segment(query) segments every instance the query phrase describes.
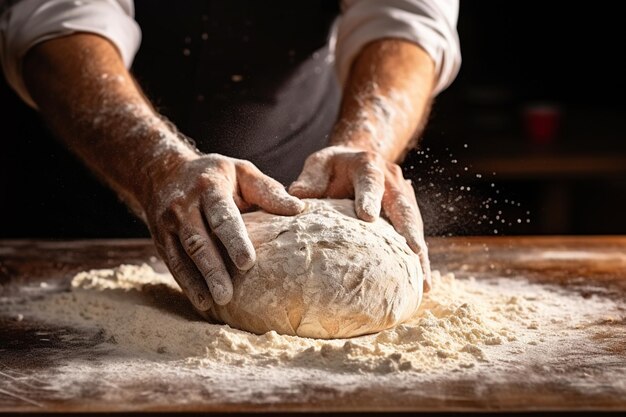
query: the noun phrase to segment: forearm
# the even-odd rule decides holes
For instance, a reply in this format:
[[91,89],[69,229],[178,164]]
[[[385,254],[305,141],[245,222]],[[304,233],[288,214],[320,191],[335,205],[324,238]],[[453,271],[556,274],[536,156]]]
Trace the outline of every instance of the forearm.
[[404,153],[421,131],[428,115],[435,77],[434,64],[425,51],[410,42],[392,39],[385,39],[370,44],[364,48],[355,61],[346,85],[339,118],[331,138],[331,145],[347,145],[379,153],[389,161],[397,161]]
[[25,57],[23,73],[26,85],[46,121],[57,136],[102,179],[107,182],[136,213],[143,217],[143,196],[151,192],[150,184],[169,167],[194,156],[194,150],[176,135],[174,130],[161,119],[143,95],[126,69],[115,47],[103,38],[94,35],[77,34],[45,42],[33,48]]

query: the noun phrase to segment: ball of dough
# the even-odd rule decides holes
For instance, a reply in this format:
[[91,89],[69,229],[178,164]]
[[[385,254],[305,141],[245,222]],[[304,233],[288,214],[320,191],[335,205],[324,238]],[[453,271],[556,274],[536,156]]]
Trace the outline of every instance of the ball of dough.
[[214,305],[210,313],[211,318],[226,323],[232,327],[259,334],[273,330],[281,334],[315,338],[346,338],[380,331],[394,326],[406,320],[416,312],[422,299],[423,277],[418,258],[411,250],[404,239],[383,218],[371,223],[356,219],[353,200],[326,200],[308,199],[305,211],[295,216],[279,216],[260,211],[244,214],[243,218],[257,254],[256,266],[247,271],[232,271],[234,292],[232,300],[225,306]]

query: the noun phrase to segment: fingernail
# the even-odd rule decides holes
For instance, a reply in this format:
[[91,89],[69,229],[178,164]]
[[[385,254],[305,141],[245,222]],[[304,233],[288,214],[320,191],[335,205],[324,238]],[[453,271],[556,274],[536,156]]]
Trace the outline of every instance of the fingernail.
[[218,305],[224,305],[228,304],[231,300],[233,296],[233,287],[229,276],[225,282],[219,279],[215,279],[208,282],[209,288],[213,298],[213,301]]
[[422,254],[422,249],[418,242],[418,238],[417,237],[413,232],[409,231],[405,234],[405,238],[409,247],[410,247],[412,251],[418,255]]
[[372,219],[372,221],[376,219],[378,217],[380,209],[379,207],[376,207],[376,205],[370,202],[369,202],[364,205],[364,210]]
[[361,219],[362,220],[369,222],[373,222],[375,220],[375,216],[366,210],[367,209],[362,208],[360,211],[359,216]]
[[301,183],[297,182],[299,181],[295,181],[291,183],[291,184],[288,188],[288,189],[290,192],[296,189],[301,188]]
[[293,208],[296,213],[299,213],[303,211],[306,207],[306,203],[303,201],[296,197],[290,196],[291,197],[289,201]]
[[370,222],[375,221],[378,217],[380,212],[380,208],[377,209],[376,205],[370,201],[362,201],[360,207],[360,213],[359,217],[363,220]]
[[212,288],[212,292],[214,300],[217,305],[225,305],[229,303],[232,298],[232,294],[230,294],[223,286],[214,283]]
[[236,260],[235,258],[237,268],[243,271],[246,271],[250,269],[254,266],[256,260],[254,255],[251,256],[250,254],[246,253],[241,253],[237,255],[236,256]]
[[288,189],[289,193],[298,197],[303,194],[310,193],[310,187],[309,187],[302,183],[297,181],[293,183],[292,183]]

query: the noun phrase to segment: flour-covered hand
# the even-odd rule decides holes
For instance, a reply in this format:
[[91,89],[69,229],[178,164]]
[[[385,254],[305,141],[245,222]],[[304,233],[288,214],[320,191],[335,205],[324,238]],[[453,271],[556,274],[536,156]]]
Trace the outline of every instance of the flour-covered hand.
[[329,146],[309,156],[299,177],[288,189],[291,194],[300,198],[355,198],[355,212],[360,219],[370,222],[377,220],[382,210],[398,233],[404,237],[411,248],[419,257],[424,276],[425,291],[431,288],[431,273],[427,247],[424,236],[422,219],[411,182],[403,177],[402,170],[397,164],[386,161],[382,156],[375,152],[344,146]]
[[219,248],[221,244],[236,267],[241,270],[248,270],[255,264],[256,255],[240,213],[256,205],[271,213],[283,215],[295,215],[304,209],[304,203],[288,193],[280,183],[265,175],[250,162],[213,154],[208,154],[180,162],[154,176],[148,191],[142,200],[146,219],[158,251],[184,292],[198,311],[206,311],[211,307],[212,301],[220,305],[227,304],[232,297],[233,287],[226,265]]

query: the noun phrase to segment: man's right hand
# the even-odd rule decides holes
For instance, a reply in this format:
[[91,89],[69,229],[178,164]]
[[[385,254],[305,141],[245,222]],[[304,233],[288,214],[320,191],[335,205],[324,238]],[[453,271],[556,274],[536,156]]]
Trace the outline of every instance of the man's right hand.
[[233,289],[220,246],[224,248],[236,267],[243,270],[251,268],[255,261],[255,252],[247,233],[240,212],[255,205],[269,212],[284,215],[294,215],[305,209],[302,201],[288,194],[280,183],[264,175],[251,163],[214,154],[200,155],[178,136],[173,128],[162,119],[146,99],[125,67],[118,50],[108,41],[100,36],[82,32],[40,43],[30,49],[24,60],[24,80],[28,90],[49,125],[60,139],[103,180],[112,187],[134,212],[147,222],[158,250],[174,277],[197,310],[206,312],[214,302],[221,305],[230,302]]
[[232,297],[233,291],[232,283],[220,249],[221,244],[236,267],[241,270],[248,270],[254,265],[256,258],[255,251],[247,232],[240,212],[257,206],[271,213],[282,215],[294,215],[302,211],[306,205],[300,200],[288,194],[280,183],[264,174],[250,162],[213,154],[208,154],[181,162],[163,172],[153,175],[150,189],[142,200],[147,222],[158,251],[181,288],[197,310],[206,311],[211,307],[212,301],[220,305],[227,304]]

